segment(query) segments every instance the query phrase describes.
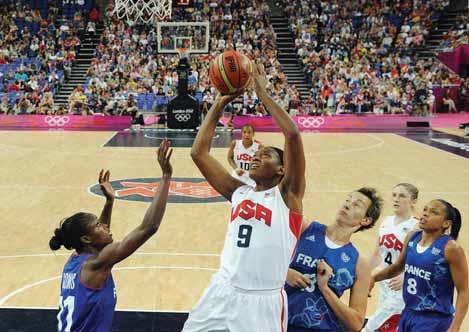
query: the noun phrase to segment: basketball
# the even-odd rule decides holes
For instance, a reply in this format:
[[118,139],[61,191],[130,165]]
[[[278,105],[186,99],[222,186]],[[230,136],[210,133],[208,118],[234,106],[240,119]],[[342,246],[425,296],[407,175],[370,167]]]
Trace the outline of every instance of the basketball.
[[234,50],[229,50],[217,56],[212,62],[210,66],[210,71],[209,73],[211,82],[218,91],[222,94],[234,94],[240,89],[245,88],[249,82],[252,66],[251,62],[248,57]]

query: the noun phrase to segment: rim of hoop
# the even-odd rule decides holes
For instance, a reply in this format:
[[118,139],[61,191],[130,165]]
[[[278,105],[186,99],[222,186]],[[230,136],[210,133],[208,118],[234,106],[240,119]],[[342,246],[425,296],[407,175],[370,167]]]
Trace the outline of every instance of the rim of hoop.
[[189,53],[190,53],[190,49],[182,47],[177,47],[176,49],[178,53],[180,58],[183,58],[188,57]]

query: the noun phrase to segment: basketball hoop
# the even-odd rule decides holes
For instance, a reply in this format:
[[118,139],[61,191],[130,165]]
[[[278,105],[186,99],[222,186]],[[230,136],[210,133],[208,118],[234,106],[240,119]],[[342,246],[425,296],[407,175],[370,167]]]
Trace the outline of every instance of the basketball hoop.
[[135,23],[155,23],[159,20],[171,17],[172,10],[172,6],[171,0],[115,0],[115,5],[113,13],[119,20],[124,20],[131,25]]
[[189,54],[189,52],[187,48],[179,47],[177,48],[176,49],[179,55],[179,59],[183,59],[188,58]]

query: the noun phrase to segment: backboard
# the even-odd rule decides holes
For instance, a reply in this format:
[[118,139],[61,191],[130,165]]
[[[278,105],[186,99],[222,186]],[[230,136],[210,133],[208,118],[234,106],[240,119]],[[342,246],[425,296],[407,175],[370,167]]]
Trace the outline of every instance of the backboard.
[[209,26],[209,22],[157,22],[157,35],[158,53],[171,53],[175,54],[178,53],[178,49],[182,48],[186,49],[187,53],[208,53],[209,49],[209,41],[210,35]]

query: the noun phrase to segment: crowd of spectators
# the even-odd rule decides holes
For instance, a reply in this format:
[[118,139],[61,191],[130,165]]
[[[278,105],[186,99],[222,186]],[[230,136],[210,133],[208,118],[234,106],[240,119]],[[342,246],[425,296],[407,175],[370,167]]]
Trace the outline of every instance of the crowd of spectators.
[[[107,22],[91,66],[88,72],[88,78],[84,89],[78,88],[70,97],[70,112],[84,114],[136,114],[138,110],[158,110],[176,93],[178,81],[177,66],[180,57],[170,54],[156,54],[157,46],[156,28],[152,24],[143,25],[129,24],[124,20],[118,20],[112,14],[112,5],[107,12]],[[207,112],[213,102],[216,91],[210,84],[208,74],[210,63],[217,55],[227,49],[235,49],[245,54],[252,59],[256,58],[265,65],[270,87],[277,100],[299,99],[299,93],[295,87],[288,85],[276,56],[275,34],[268,20],[268,6],[264,3],[235,0],[226,1],[200,0],[195,2],[195,8],[173,8],[172,20],[184,22],[210,22],[209,48],[207,54],[195,55],[190,56],[189,92],[197,97],[201,103],[203,112]],[[248,92],[242,99],[238,111],[250,114],[264,114],[254,93]],[[202,29],[185,32],[198,38],[193,38],[193,46],[201,48],[204,43],[206,31]],[[172,43],[171,32],[165,31],[163,35],[163,48],[167,50],[176,47]],[[184,37],[183,29],[190,30],[191,28],[184,27],[178,29],[178,37]]]
[[55,111],[54,104],[54,95],[63,81],[69,76],[78,51],[81,45],[80,32],[84,27],[85,21],[81,11],[76,11],[69,18],[59,15],[59,7],[55,6],[55,2],[46,3],[44,7],[33,9],[27,2],[2,0],[0,8],[0,97],[0,114],[49,114]]
[[435,99],[432,91],[433,87],[460,83],[460,78],[435,59],[419,60],[411,49],[424,44],[426,36],[441,16],[443,8],[448,5],[448,1],[431,0],[425,1],[416,0],[392,1],[338,1],[303,0],[291,1],[284,0],[280,3],[289,18],[290,28],[294,34],[296,51],[303,64],[304,72],[312,87],[309,97],[303,103],[302,112],[312,114],[350,113],[373,112],[378,114],[391,113],[426,114],[433,112]]
[[[268,77],[268,87],[277,102],[292,114],[329,114],[373,112],[377,114],[392,113],[427,114],[433,111],[435,98],[432,93],[432,87],[459,84],[460,78],[435,59],[418,60],[411,49],[424,44],[426,36],[438,20],[448,1],[426,0],[376,1],[330,0],[280,0],[294,36],[296,51],[303,65],[305,76],[312,86],[308,98],[302,101],[296,86],[289,85],[276,57],[275,33],[269,22],[269,9],[264,1],[227,0],[222,3],[214,0],[196,0],[192,8],[174,7],[171,20],[185,22],[210,22],[209,50],[207,54],[190,56],[189,91],[201,102],[203,112],[207,112],[214,100],[217,91],[210,85],[208,73],[210,62],[225,49],[235,49],[264,64]],[[0,113],[19,114],[49,114],[54,112],[54,95],[63,80],[68,77],[80,46],[81,33],[95,34],[99,14],[95,9],[90,13],[70,7],[60,9],[50,0],[46,10],[33,9],[20,1],[0,0]],[[129,114],[134,116],[140,111],[160,110],[176,92],[178,83],[177,66],[179,57],[171,54],[157,54],[156,26],[149,24],[133,24],[116,18],[112,13],[112,2],[106,13],[105,28],[87,74],[86,85],[77,87],[69,97],[68,106],[55,111],[59,113],[86,114]],[[248,91],[231,105],[237,114],[265,115],[266,111],[253,91]],[[467,17],[461,15],[456,26],[443,38],[442,47],[447,48],[467,41]],[[204,43],[204,30],[187,32],[193,35],[193,43],[200,48]],[[170,30],[163,39],[163,47],[173,48]],[[63,7],[73,1],[60,1]],[[80,0],[80,7],[86,3]]]
[[457,17],[457,21],[456,25],[449,30],[447,34],[444,35],[441,42],[440,47],[443,51],[450,51],[456,48],[460,45],[465,44],[469,44],[469,18],[466,13],[463,13]]

